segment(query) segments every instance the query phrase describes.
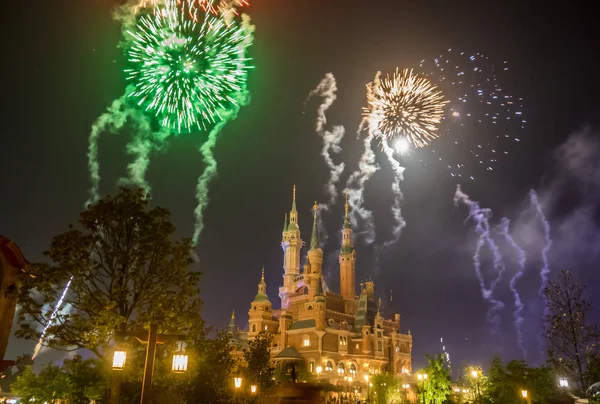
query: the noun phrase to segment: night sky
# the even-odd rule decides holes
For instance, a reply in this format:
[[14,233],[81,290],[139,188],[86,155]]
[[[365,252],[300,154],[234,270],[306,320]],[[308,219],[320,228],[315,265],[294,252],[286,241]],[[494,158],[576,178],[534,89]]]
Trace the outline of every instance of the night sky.
[[[551,270],[572,269],[580,281],[590,283],[589,295],[597,311],[600,305],[600,276],[597,272],[599,215],[596,207],[600,194],[600,149],[594,128],[598,121],[597,31],[592,22],[593,9],[575,8],[572,3],[539,6],[520,1],[486,2],[291,0],[253,0],[247,11],[257,29],[251,54],[256,68],[250,74],[251,102],[224,131],[216,148],[219,176],[211,185],[210,201],[198,250],[202,279],[203,316],[211,326],[225,327],[233,308],[242,327],[264,264],[269,297],[278,306],[277,290],[283,273],[280,243],[284,212],[290,210],[292,184],[298,184],[299,225],[306,241],[311,227],[310,209],[314,200],[326,201],[323,187],[329,175],[320,153],[322,141],[314,132],[316,102],[303,109],[304,98],[328,71],[336,76],[340,97],[329,112],[331,123],[347,127],[341,157],[348,167],[343,180],[355,167],[362,148],[355,135],[365,100],[365,85],[379,69],[388,72],[398,67],[417,67],[419,62],[453,48],[486,53],[492,60],[510,62],[514,92],[523,97],[528,124],[517,149],[492,172],[478,175],[476,181],[461,181],[464,192],[494,210],[494,224],[504,215],[514,220],[515,236],[525,246],[530,262],[519,286],[525,302],[527,360],[541,363],[539,338],[542,302],[538,295],[542,228],[529,211],[528,192],[533,187],[539,192],[553,227],[554,244],[550,254]],[[29,261],[40,261],[52,238],[77,219],[90,186],[87,169],[87,137],[92,123],[111,101],[122,94],[125,84],[119,26],[110,18],[116,0],[15,2],[3,26],[4,79],[0,150],[0,233],[18,243]],[[444,170],[430,168],[409,155],[404,160],[405,171],[403,213],[407,224],[398,243],[379,255],[357,240],[357,281],[372,276],[387,308],[402,314],[401,328],[414,334],[414,368],[424,365],[424,353],[439,353],[442,336],[455,365],[471,363],[486,366],[496,352],[506,359],[520,358],[512,322],[512,299],[505,278],[497,293],[503,302],[501,337],[490,337],[485,322],[486,311],[473,270],[471,258],[476,239],[465,208],[455,208],[452,200],[457,181]],[[191,236],[193,230],[194,188],[203,166],[198,147],[207,136],[203,133],[172,138],[164,151],[153,156],[147,177],[153,188],[153,203],[170,208],[179,236]],[[129,160],[124,148],[130,134],[104,135],[99,146],[103,193],[114,193]],[[367,186],[366,204],[375,214],[379,243],[390,233],[391,177],[389,165],[383,165]],[[340,281],[335,251],[339,246],[335,235],[343,220],[341,203],[325,219],[330,237],[325,247],[327,284],[336,290]],[[31,350],[34,343],[12,340],[7,359]],[[40,362],[59,359],[63,354],[49,353],[40,356]],[[514,260],[507,254],[507,273],[514,274]]]

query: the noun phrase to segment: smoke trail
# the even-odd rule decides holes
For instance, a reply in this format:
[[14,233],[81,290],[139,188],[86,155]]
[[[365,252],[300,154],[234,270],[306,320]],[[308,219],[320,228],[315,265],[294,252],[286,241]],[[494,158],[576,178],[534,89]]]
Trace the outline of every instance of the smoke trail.
[[[504,308],[504,304],[494,298],[494,292],[497,285],[500,280],[505,269],[499,250],[490,235],[489,219],[492,214],[491,210],[487,208],[481,208],[477,202],[470,200],[468,196],[461,191],[460,185],[457,185],[454,200],[455,205],[463,204],[469,208],[469,218],[475,221],[476,225],[475,230],[479,235],[475,253],[473,257],[475,272],[479,282],[482,296],[489,306],[487,317],[488,324],[493,328],[489,331],[494,335],[498,335],[500,323],[499,311]],[[493,265],[496,272],[496,276],[490,283],[489,289],[485,285],[485,281],[481,269],[481,263],[480,259],[481,249],[486,244],[493,256]]]
[[545,303],[544,315],[547,315],[547,300],[544,294],[544,290],[546,289],[548,281],[548,276],[550,273],[550,269],[548,259],[548,254],[552,245],[552,240],[550,234],[551,230],[550,225],[546,218],[536,192],[532,189],[530,192],[530,200],[532,205],[536,208],[537,214],[543,226],[546,243],[542,251],[543,266],[540,272],[541,284],[538,292],[543,299]]
[[71,277],[66,285],[64,290],[59,299],[56,306],[49,319],[47,324],[43,330],[39,340],[34,350],[32,357],[34,360],[42,348],[42,344],[48,329],[52,324],[58,313],[60,309],[68,291],[71,283],[73,279],[73,275]]
[[358,168],[349,178],[347,182],[348,201],[351,208],[350,217],[352,224],[355,229],[361,229],[356,234],[364,237],[364,242],[368,245],[372,244],[375,240],[375,229],[373,216],[373,212],[364,207],[364,191],[366,183],[379,168],[375,161],[375,154],[372,149],[372,143],[373,137],[369,135],[364,140],[364,150],[359,162]]
[[[206,166],[204,171],[198,179],[196,190],[196,198],[198,202],[197,206],[194,211],[194,215],[196,219],[194,232],[192,238],[193,245],[196,246],[204,226],[204,212],[209,203],[208,192],[208,186],[217,173],[217,163],[214,157],[213,152],[219,134],[226,124],[231,121],[236,119],[241,108],[249,103],[250,99],[250,95],[246,88],[242,88],[238,94],[234,97],[234,108],[228,111],[221,111],[221,120],[212,129],[209,133],[208,140],[199,148]],[[240,51],[243,51],[243,45],[253,40],[253,34],[255,27],[251,24],[249,15],[242,14],[242,24],[246,37],[245,41],[241,45]]]
[[89,192],[89,197],[85,204],[85,206],[95,202],[99,199],[99,186],[100,180],[98,156],[98,140],[101,133],[107,131],[115,132],[121,128],[127,120],[129,110],[125,106],[124,96],[114,100],[105,113],[99,116],[92,126],[92,129],[89,136],[88,155],[88,165],[92,186]]
[[511,279],[509,285],[511,291],[513,295],[515,308],[513,314],[513,318],[517,336],[517,341],[519,348],[523,354],[523,358],[526,359],[527,353],[523,344],[522,324],[524,320],[521,314],[524,308],[524,305],[521,300],[520,295],[516,286],[517,281],[523,276],[525,270],[526,256],[525,252],[516,242],[510,233],[510,220],[507,218],[502,218],[500,226],[500,232],[505,238],[509,245],[516,251],[519,258],[519,269]]
[[316,132],[322,137],[323,141],[322,155],[330,171],[330,176],[326,188],[329,198],[328,205],[330,206],[336,203],[338,195],[336,186],[345,167],[343,162],[337,165],[334,162],[331,156],[332,152],[337,154],[341,152],[340,142],[342,141],[345,131],[343,126],[334,126],[331,131],[324,130],[324,126],[327,121],[325,113],[337,98],[337,87],[335,78],[332,73],[327,73],[315,89],[310,92],[305,103],[314,96],[318,96],[323,98],[323,103],[319,106],[316,123]]
[[392,185],[392,190],[394,194],[394,203],[392,207],[392,211],[396,224],[393,228],[392,233],[392,239],[387,241],[382,246],[382,250],[398,241],[402,230],[407,224],[402,216],[401,207],[400,205],[403,198],[403,195],[400,188],[400,182],[403,181],[403,173],[405,169],[394,157],[394,149],[388,145],[387,140],[383,140],[382,143],[383,150],[391,165],[394,173],[394,181]]
[[213,152],[218,136],[227,123],[237,118],[240,108],[248,102],[248,94],[241,94],[238,100],[238,104],[233,110],[222,113],[222,120],[216,124],[210,132],[207,141],[200,147],[200,151],[203,157],[203,160],[206,166],[203,173],[198,179],[196,190],[196,197],[198,204],[194,211],[194,215],[196,219],[195,227],[192,239],[194,247],[198,244],[199,237],[204,227],[204,212],[209,202],[208,192],[210,183],[217,174],[217,162],[214,157]]

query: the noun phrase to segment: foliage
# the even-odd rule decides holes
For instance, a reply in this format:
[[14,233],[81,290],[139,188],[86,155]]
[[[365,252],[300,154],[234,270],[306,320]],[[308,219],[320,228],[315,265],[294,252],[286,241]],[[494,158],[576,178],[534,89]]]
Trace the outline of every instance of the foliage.
[[424,369],[418,372],[418,373],[427,375],[427,379],[418,383],[418,387],[419,399],[426,404],[440,404],[445,402],[451,391],[451,380],[450,371],[447,366],[443,355],[439,354],[432,357],[433,356],[426,355],[428,362],[428,366]]
[[528,367],[524,361],[511,361],[505,367],[499,357],[494,357],[489,373],[489,385],[488,394],[484,397],[493,403],[522,404],[521,390],[527,390],[530,402],[535,403],[545,403],[556,394],[556,383],[555,376],[552,369],[543,366],[538,368],[534,368]]
[[371,392],[372,399],[377,404],[398,404],[404,402],[403,391],[399,380],[389,373],[382,373],[372,377],[371,381],[373,386]]
[[197,370],[191,379],[191,383],[187,396],[187,402],[191,404],[196,403],[205,403],[224,404],[232,402],[232,386],[235,368],[236,364],[231,355],[232,347],[225,332],[220,332],[215,339],[205,339],[197,344],[198,363]]
[[69,379],[71,388],[67,398],[68,403],[73,404],[85,404],[91,401],[99,401],[106,396],[108,384],[108,377],[106,370],[102,361],[98,359],[91,359],[83,360],[79,354],[72,359],[64,361],[63,368]]
[[17,379],[11,386],[11,391],[15,394],[21,397],[22,401],[33,404],[44,404],[42,403],[55,404],[62,400],[66,400],[71,390],[71,383],[67,374],[63,370],[56,366],[51,364],[42,368],[39,374],[35,374],[30,366]]
[[275,373],[275,369],[272,365],[270,350],[272,339],[271,335],[263,331],[261,331],[249,344],[248,348],[244,353],[245,360],[247,364],[246,370],[245,372],[250,381],[257,384],[259,388],[262,391],[273,386],[274,382],[273,378]]
[[577,380],[583,391],[587,386],[585,378],[586,365],[597,351],[597,345],[599,334],[597,327],[588,323],[588,317],[591,306],[583,297],[585,286],[574,283],[571,273],[567,271],[561,271],[555,280],[550,282],[544,292],[547,300],[547,315],[545,321],[545,330],[548,343],[548,350],[549,360],[557,372],[568,377],[572,380]]
[[[468,403],[477,402],[478,397],[482,399],[487,396],[489,385],[489,379],[483,372],[482,367],[472,366],[465,366],[460,382],[461,388],[460,396],[460,401]],[[473,376],[473,372],[476,372],[477,377]]]
[[11,384],[11,390],[26,402],[30,400],[33,404],[47,402],[51,404],[60,400],[70,404],[86,404],[92,401],[99,401],[105,397],[107,392],[107,376],[101,361],[97,359],[83,360],[79,354],[72,359],[64,361],[63,369],[51,364],[42,368],[39,374],[35,374],[30,366]]
[[151,321],[160,325],[160,332],[200,334],[203,326],[199,313],[201,308],[198,285],[200,273],[188,271],[192,247],[190,239],[170,240],[175,230],[168,210],[160,207],[150,208],[148,199],[143,190],[122,188],[115,197],[108,196],[87,208],[81,215],[77,226],[70,226],[67,231],[53,238],[50,248],[45,254],[54,264],[33,264],[31,270],[35,278],[28,278],[20,291],[19,328],[16,333],[19,338],[39,339],[41,332],[37,327],[46,325],[58,298],[69,278],[73,280],[64,302],[72,310],[60,312],[48,330],[49,337],[45,342],[55,349],[71,350],[86,348],[101,357],[103,349],[112,341],[115,331],[143,330]]

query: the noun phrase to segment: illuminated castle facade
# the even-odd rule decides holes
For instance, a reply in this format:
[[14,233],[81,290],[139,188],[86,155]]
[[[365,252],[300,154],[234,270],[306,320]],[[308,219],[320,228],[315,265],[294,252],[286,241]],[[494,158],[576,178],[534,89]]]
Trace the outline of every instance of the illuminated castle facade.
[[342,244],[339,256],[340,274],[340,293],[335,293],[324,287],[324,280],[322,272],[323,252],[319,245],[317,222],[317,207],[315,203],[311,237],[304,267],[300,269],[301,251],[304,245],[301,236],[294,186],[292,208],[284,223],[281,244],[283,251],[283,283],[279,288],[280,309],[273,309],[272,303],[267,294],[263,269],[256,296],[250,304],[247,332],[237,331],[233,315],[228,329],[233,342],[237,342],[238,350],[234,353],[241,357],[241,350],[262,331],[270,333],[273,338],[271,353],[278,370],[289,368],[292,363],[315,377],[336,384],[347,382],[351,376],[356,384],[365,383],[365,375],[388,372],[398,375],[412,373],[412,335],[401,333],[399,313],[385,319],[380,312],[380,303],[375,298],[374,284],[371,280],[360,284],[360,294],[356,295],[355,267],[356,255],[352,241],[352,229],[348,214],[347,200],[342,231]]

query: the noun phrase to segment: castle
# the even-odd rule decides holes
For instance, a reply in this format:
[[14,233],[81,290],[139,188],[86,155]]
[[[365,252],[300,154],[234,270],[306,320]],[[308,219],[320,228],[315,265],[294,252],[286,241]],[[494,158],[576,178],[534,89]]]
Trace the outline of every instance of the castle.
[[280,309],[273,309],[271,301],[267,295],[263,269],[256,296],[250,305],[247,331],[237,330],[233,314],[227,331],[236,347],[234,354],[242,357],[242,349],[263,330],[273,336],[271,355],[278,370],[289,369],[291,363],[323,381],[346,386],[349,380],[359,387],[369,380],[369,375],[387,372],[397,375],[412,373],[412,335],[400,332],[400,315],[396,314],[389,318],[384,318],[380,311],[381,302],[375,299],[374,282],[368,281],[360,284],[360,295],[356,295],[355,275],[356,253],[353,247],[351,223],[348,214],[348,201],[346,200],[341,249],[339,254],[340,276],[340,293],[334,293],[325,287],[322,271],[323,252],[319,245],[319,238],[317,226],[317,206],[315,202],[311,238],[302,273],[300,269],[301,251],[303,246],[296,207],[296,189],[294,185],[291,211],[284,221],[281,244],[283,251],[283,285],[279,286]]

